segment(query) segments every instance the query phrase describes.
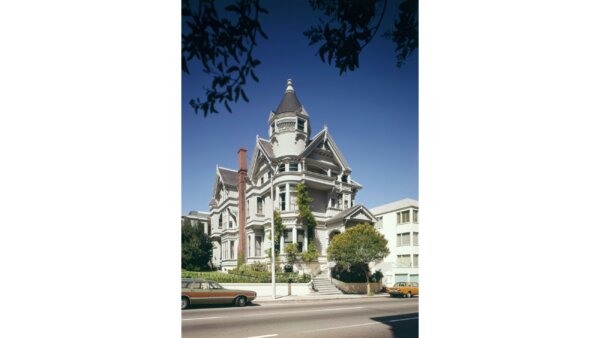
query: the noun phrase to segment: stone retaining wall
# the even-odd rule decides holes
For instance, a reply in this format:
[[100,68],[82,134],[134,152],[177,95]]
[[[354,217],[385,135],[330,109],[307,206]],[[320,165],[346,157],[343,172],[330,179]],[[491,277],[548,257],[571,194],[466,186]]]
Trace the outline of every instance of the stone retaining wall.
[[[230,289],[236,289],[256,291],[258,297],[267,297],[272,296],[272,283],[218,283],[225,288]],[[310,283],[291,283],[291,295],[308,295],[310,292]],[[276,294],[279,296],[283,296],[288,295],[288,283],[276,283]]]
[[[367,283],[346,283],[338,280],[332,277],[333,284],[344,293],[353,294],[367,294]],[[371,287],[372,292],[376,293],[382,290],[383,286],[382,281],[375,283],[369,283]]]

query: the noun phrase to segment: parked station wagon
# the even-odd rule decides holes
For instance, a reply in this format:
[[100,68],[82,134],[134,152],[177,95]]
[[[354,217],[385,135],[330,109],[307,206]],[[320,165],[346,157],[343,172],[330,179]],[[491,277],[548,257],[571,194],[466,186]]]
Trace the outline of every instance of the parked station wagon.
[[403,297],[405,296],[410,298],[411,297],[419,294],[419,286],[417,282],[399,282],[395,283],[393,287],[388,287],[387,290],[391,297]]
[[182,283],[181,306],[183,310],[193,304],[233,304],[241,307],[246,305],[256,298],[256,291],[226,289],[216,282],[202,279],[192,278],[183,278]]

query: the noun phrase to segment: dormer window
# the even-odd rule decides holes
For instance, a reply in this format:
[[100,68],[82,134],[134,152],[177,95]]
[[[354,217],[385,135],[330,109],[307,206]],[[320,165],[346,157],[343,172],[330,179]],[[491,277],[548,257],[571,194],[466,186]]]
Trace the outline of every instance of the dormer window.
[[274,134],[275,130],[275,123],[273,122],[270,127],[270,131],[271,135]]
[[341,177],[342,182],[346,182],[344,183],[348,182],[348,176],[346,175],[342,175],[342,179]]
[[297,121],[297,129],[303,131],[305,130],[305,120],[298,118]]
[[290,163],[289,166],[289,171],[293,172],[297,172],[298,170],[298,163]]

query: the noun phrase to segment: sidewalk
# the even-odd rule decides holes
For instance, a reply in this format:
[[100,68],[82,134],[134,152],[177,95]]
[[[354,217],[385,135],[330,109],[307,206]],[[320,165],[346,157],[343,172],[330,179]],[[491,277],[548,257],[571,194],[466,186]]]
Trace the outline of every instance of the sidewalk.
[[253,303],[267,303],[278,302],[301,301],[330,300],[335,299],[350,299],[365,298],[386,297],[390,297],[388,293],[378,293],[372,296],[369,296],[365,294],[354,294],[332,295],[320,295],[316,294],[302,295],[293,295],[289,296],[285,295],[277,295],[275,300],[272,296],[260,296],[256,297]]

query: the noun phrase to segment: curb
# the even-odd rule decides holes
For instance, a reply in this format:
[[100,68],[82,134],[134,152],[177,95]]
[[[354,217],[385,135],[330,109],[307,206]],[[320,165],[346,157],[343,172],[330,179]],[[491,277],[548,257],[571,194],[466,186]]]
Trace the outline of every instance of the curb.
[[270,298],[262,298],[253,300],[253,302],[258,304],[263,303],[291,302],[313,301],[326,300],[340,300],[349,299],[368,298],[385,297],[389,297],[389,294],[385,293],[380,293],[372,296],[364,295],[348,295],[327,297],[309,296],[282,296],[279,298],[274,299]]

